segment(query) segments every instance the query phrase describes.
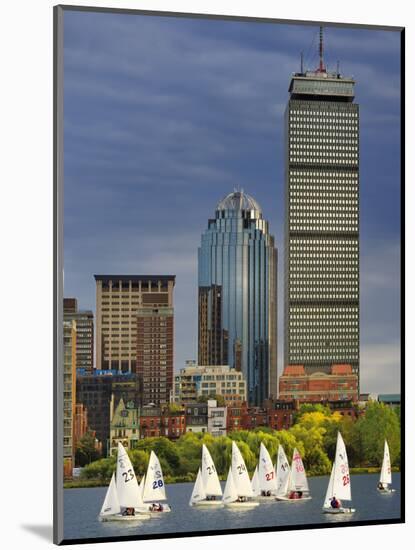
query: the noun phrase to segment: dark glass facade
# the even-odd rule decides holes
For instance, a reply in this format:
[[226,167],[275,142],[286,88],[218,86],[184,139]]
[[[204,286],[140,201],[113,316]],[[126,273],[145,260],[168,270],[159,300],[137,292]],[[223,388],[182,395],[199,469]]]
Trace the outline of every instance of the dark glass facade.
[[220,201],[216,209],[215,218],[209,220],[207,230],[203,233],[198,258],[199,310],[199,342],[198,357],[200,365],[228,365],[243,373],[247,382],[248,400],[250,404],[261,404],[265,398],[277,395],[277,251],[274,244],[274,237],[269,234],[268,223],[263,217],[261,209],[254,199],[241,191],[235,191]]
[[333,363],[350,364],[354,373],[359,373],[359,107],[354,101],[354,80],[329,73],[323,70],[298,74],[291,79],[290,97],[286,111],[286,156],[285,309],[285,334],[284,357],[285,365],[304,365],[307,375],[319,371],[329,373]]

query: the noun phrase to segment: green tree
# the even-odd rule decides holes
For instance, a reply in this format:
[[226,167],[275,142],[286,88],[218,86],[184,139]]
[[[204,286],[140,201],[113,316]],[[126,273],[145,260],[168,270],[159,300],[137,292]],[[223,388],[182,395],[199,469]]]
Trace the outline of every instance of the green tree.
[[300,405],[299,409],[295,412],[293,416],[293,420],[294,424],[298,422],[305,413],[318,412],[322,413],[326,416],[331,416],[331,411],[329,407],[318,403],[313,404],[311,403],[305,403]]
[[146,473],[148,465],[150,453],[147,451],[139,449],[134,449],[128,453],[132,463],[135,472],[138,477],[142,477]]
[[115,470],[116,465],[116,461],[115,457],[109,457],[92,462],[84,467],[81,472],[81,479],[96,479],[106,483],[110,481],[112,475]]
[[365,464],[372,466],[380,466],[382,461],[385,438],[388,442],[392,465],[400,465],[400,431],[399,420],[397,415],[392,408],[383,403],[373,402],[369,402],[364,413],[356,423],[356,429],[360,438],[362,447],[362,453],[364,457]]
[[211,393],[213,394],[205,395],[201,395],[197,398],[197,402],[200,403],[207,403],[208,400],[216,400],[218,405],[216,406],[221,407],[225,406],[225,400],[223,396],[219,394],[217,394]]
[[75,455],[75,465],[82,467],[100,458],[100,452],[96,449],[95,444],[96,443],[94,434],[90,431],[87,431],[80,439],[78,443]]

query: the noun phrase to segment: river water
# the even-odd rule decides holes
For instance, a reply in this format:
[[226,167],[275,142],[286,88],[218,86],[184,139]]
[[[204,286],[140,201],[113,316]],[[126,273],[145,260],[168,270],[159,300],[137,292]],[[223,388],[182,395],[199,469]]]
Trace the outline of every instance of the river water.
[[97,519],[106,493],[106,488],[64,489],[64,540],[72,539],[147,535],[156,534],[173,534],[194,531],[206,531],[219,532],[223,530],[248,528],[279,527],[320,523],[341,523],[353,521],[384,520],[400,518],[400,474],[396,473],[393,477],[393,486],[397,492],[383,496],[376,489],[378,474],[352,476],[352,505],[357,511],[352,515],[335,515],[323,514],[321,510],[329,480],[328,476],[310,478],[309,482],[312,500],[291,502],[266,502],[251,510],[240,511],[224,508],[210,510],[191,507],[188,504],[193,487],[193,483],[180,483],[166,486],[168,501],[172,508],[171,512],[137,522],[101,522]]

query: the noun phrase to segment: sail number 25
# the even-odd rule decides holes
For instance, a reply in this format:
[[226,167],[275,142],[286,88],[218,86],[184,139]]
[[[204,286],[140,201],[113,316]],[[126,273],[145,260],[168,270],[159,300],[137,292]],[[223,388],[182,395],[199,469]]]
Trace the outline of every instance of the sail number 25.
[[349,484],[350,482],[350,478],[348,474],[347,474],[342,477],[343,482],[343,486],[345,486]]

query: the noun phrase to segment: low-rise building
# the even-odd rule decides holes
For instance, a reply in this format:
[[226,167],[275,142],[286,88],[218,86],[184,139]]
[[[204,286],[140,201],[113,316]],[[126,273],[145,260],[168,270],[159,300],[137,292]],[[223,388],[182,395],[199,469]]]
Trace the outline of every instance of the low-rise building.
[[207,403],[190,403],[185,406],[186,422],[186,432],[208,432],[208,407]]
[[208,432],[213,436],[217,436],[226,435],[227,431],[227,407],[223,407],[217,406],[217,400],[207,400],[208,410]]
[[180,404],[185,404],[196,403],[200,396],[206,397],[210,396],[219,395],[224,398],[225,405],[230,406],[237,406],[247,400],[247,385],[242,372],[236,370],[226,365],[220,366],[199,366],[193,361],[186,361],[186,367],[180,370],[180,373],[175,376],[173,395],[173,402]]
[[389,406],[394,407],[399,407],[401,404],[401,395],[399,394],[379,394],[378,397],[378,402],[383,403]]
[[123,399],[121,398],[114,410],[114,398],[113,396],[111,405],[112,413],[111,417],[109,447],[107,455],[111,456],[117,454],[118,443],[121,443],[126,449],[130,450],[135,449],[139,440],[140,412],[137,408],[130,408],[125,404]]
[[264,406],[267,413],[267,423],[268,427],[277,430],[286,430],[292,427],[294,420],[294,414],[298,407],[298,402],[294,401],[272,400],[266,400]]
[[168,406],[160,407],[150,404],[141,408],[140,413],[140,438],[153,437],[158,437],[162,436],[174,440],[178,438],[185,433],[186,425],[185,408],[177,408]]
[[354,372],[351,365],[345,364],[332,364],[330,373],[322,372],[315,372],[307,374],[303,365],[292,365],[286,366],[279,380],[279,396],[280,400],[297,400],[301,403],[345,401],[350,400],[357,403],[358,397],[358,374]]

